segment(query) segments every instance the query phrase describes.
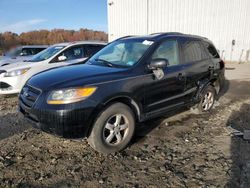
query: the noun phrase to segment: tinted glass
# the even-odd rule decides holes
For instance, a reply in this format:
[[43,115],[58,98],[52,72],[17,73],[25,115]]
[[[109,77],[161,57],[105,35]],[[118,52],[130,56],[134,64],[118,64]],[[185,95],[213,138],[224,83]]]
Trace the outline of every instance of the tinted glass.
[[213,45],[206,42],[203,42],[204,45],[207,49],[209,53],[210,57],[220,58],[218,53],[216,49]]
[[86,55],[88,57],[90,57],[96,53],[104,47],[105,46],[99,45],[87,45],[89,46],[85,46],[86,51],[85,49]]
[[35,54],[36,54],[46,49],[47,48],[35,48],[33,49],[34,53]]
[[193,62],[198,61],[200,61],[204,59],[207,59],[206,54],[203,47],[201,45],[199,41],[188,41],[184,43],[183,46],[184,59],[185,63]]
[[179,63],[178,46],[178,42],[176,41],[166,41],[161,44],[160,45],[155,51],[152,56],[152,59],[157,59],[159,58],[168,60],[169,64],[169,66],[178,65]]
[[136,64],[146,51],[153,43],[154,42],[142,39],[129,39],[127,40],[122,40],[116,41],[112,43],[105,47],[94,55],[89,61],[88,63],[91,64],[96,64],[113,66],[126,67],[130,67]]

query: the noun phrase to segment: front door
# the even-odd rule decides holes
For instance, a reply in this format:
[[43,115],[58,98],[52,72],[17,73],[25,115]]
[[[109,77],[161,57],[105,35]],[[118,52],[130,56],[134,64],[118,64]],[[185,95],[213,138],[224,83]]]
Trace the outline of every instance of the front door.
[[145,78],[145,104],[144,104],[146,116],[154,116],[160,114],[173,108],[180,105],[184,104],[184,95],[186,80],[185,73],[183,67],[180,63],[179,52],[179,48],[178,41],[170,39],[162,42],[156,49],[151,56],[151,60],[160,58],[168,60],[169,64],[166,68],[163,69],[164,77],[160,80],[155,77],[154,73],[149,73]]

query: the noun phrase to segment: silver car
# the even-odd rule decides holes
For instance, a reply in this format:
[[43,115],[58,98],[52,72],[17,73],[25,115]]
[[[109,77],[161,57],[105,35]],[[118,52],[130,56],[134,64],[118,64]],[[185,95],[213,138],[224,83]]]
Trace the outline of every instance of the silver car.
[[0,59],[0,66],[4,66],[13,63],[25,61],[30,59],[36,54],[44,50],[49,46],[45,45],[30,45],[28,46],[20,46],[13,49],[8,52],[3,56]]
[[80,42],[76,42],[56,44],[47,48],[47,49],[42,51],[26,62],[17,63],[4,66],[0,68],[0,94],[12,94],[19,93],[26,81],[34,75],[46,70],[59,67],[64,66],[75,64],[83,62],[105,46],[107,44],[102,42],[97,42],[84,41]]

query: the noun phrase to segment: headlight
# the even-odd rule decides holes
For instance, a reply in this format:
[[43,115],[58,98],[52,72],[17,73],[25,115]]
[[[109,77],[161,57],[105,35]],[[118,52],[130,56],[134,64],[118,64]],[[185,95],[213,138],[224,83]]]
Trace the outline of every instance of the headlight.
[[60,90],[52,91],[47,100],[47,103],[50,104],[58,105],[59,104],[67,104],[77,102],[85,99],[90,96],[95,92],[97,88],[95,87],[86,87],[84,88],[76,88],[64,89]]
[[30,68],[24,68],[26,69],[21,69],[15,70],[8,72],[6,72],[4,76],[7,77],[13,77],[25,74]]

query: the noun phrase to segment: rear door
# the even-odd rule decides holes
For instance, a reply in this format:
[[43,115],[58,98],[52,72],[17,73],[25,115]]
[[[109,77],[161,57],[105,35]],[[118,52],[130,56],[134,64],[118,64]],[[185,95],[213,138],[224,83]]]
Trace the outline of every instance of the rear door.
[[210,74],[211,62],[200,40],[196,39],[188,38],[183,38],[181,39],[181,43],[183,62],[183,66],[185,70],[186,80],[187,78],[186,86],[185,90],[190,92],[189,96],[187,96],[187,99],[192,99],[192,96],[196,93],[198,85],[197,86],[198,82],[199,81],[210,78]]

